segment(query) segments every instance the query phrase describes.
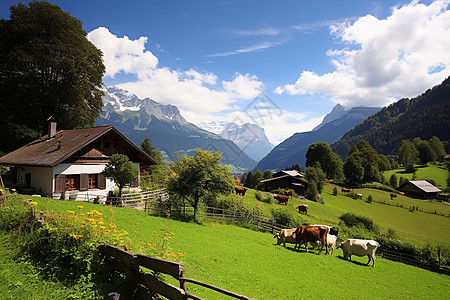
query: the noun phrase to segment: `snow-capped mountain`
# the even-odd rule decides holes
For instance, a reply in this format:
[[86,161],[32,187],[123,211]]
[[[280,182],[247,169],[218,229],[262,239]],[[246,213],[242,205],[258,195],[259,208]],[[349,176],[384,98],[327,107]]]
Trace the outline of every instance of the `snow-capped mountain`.
[[216,122],[212,122],[202,123],[198,125],[205,130],[218,134],[223,138],[231,140],[251,158],[257,161],[261,159],[273,149],[274,145],[272,145],[265,134],[264,129],[255,124],[247,123],[240,125],[233,122],[220,121]]
[[103,110],[96,122],[97,126],[109,125],[113,125],[137,145],[141,143],[145,137],[149,138],[155,149],[162,151],[165,160],[176,160],[176,153],[194,155],[197,148],[213,151],[220,151],[222,154],[222,163],[230,165],[232,170],[238,172],[252,169],[256,163],[233,142],[218,135],[204,130],[185,120],[176,106],[172,105],[163,105],[149,98],[141,99],[135,95],[117,87],[108,87],[105,91],[103,98],[104,105]]

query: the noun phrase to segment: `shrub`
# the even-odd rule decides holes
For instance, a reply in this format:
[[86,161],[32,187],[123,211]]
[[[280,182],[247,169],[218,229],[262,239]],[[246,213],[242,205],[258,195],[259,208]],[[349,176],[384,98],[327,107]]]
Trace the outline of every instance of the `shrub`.
[[337,196],[338,192],[338,190],[336,186],[333,188],[333,193],[331,193],[335,196]]
[[255,194],[256,199],[259,201],[271,204],[275,203],[274,202],[274,198],[267,194],[263,192],[257,191]]
[[415,173],[417,170],[414,166],[413,164],[409,164],[409,166],[408,164],[404,172],[407,173]]
[[373,199],[372,195],[369,195],[367,198],[366,202],[368,203],[372,203],[373,201]]
[[0,206],[0,229],[7,230],[11,230],[20,226],[21,221],[30,216],[32,212],[32,207],[26,204],[15,194],[5,199],[4,205]]
[[272,215],[277,223],[288,227],[292,227],[292,228],[300,226],[303,222],[303,220],[296,214],[292,211],[289,210],[285,208],[278,208],[280,209],[276,209],[272,210]]
[[389,180],[389,184],[394,188],[396,188],[398,186],[397,183],[397,175],[396,177],[395,173],[393,173],[390,178]]
[[346,226],[350,227],[357,226],[361,226],[365,227],[368,231],[376,232],[377,230],[376,226],[371,219],[368,218],[363,216],[358,216],[354,214],[350,213],[345,213],[339,217],[345,224]]

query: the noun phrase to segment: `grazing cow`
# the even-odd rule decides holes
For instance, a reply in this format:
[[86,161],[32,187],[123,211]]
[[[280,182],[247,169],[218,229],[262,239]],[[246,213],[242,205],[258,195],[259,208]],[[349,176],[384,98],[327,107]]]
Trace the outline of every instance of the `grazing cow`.
[[277,245],[283,244],[284,248],[285,247],[287,246],[284,244],[288,243],[297,244],[297,240],[292,237],[292,234],[295,232],[296,228],[291,228],[293,229],[283,229],[278,233],[276,233],[273,237],[273,238],[277,237]]
[[342,188],[341,191],[342,193],[346,193],[350,192],[350,189],[344,188]]
[[247,190],[247,188],[238,186],[236,186],[235,189],[236,194],[239,195],[245,196],[245,194]]
[[376,250],[380,247],[379,243],[373,240],[348,239],[341,243],[336,249],[342,248],[344,257],[345,260],[350,259],[352,255],[361,256],[368,256],[369,260],[366,265],[368,265],[372,259],[373,263],[372,267],[374,267],[376,257],[375,256]]
[[285,195],[292,198],[292,191],[290,190],[286,190],[284,193]]
[[398,196],[394,193],[391,193],[390,195],[390,199],[393,200],[393,198],[396,198]]
[[362,194],[356,194],[357,198],[358,199],[362,199],[362,197],[363,199]]
[[307,215],[308,207],[308,205],[300,205],[297,207],[299,211],[299,213],[303,213]]
[[274,198],[279,201],[277,202],[280,204],[284,203],[287,207],[288,201],[288,196],[282,195],[275,195]]
[[329,230],[329,234],[332,235],[336,236],[336,237],[338,236],[339,228],[335,227],[331,227],[327,225],[313,224],[309,226],[320,226],[327,227]]
[[[336,242],[337,238],[335,235],[329,234],[327,236],[327,245],[331,247],[331,257],[333,254],[334,250],[336,246]],[[320,240],[314,243],[310,244],[314,247],[313,248],[317,247],[317,250],[322,244]]]
[[308,242],[315,242],[319,240],[322,242],[322,246],[320,249],[318,255],[322,251],[324,244],[326,247],[326,253],[328,253],[327,236],[329,232],[329,228],[324,226],[299,226],[291,236],[297,240],[298,245],[299,249],[301,245],[304,242],[306,251],[309,252],[307,245]]

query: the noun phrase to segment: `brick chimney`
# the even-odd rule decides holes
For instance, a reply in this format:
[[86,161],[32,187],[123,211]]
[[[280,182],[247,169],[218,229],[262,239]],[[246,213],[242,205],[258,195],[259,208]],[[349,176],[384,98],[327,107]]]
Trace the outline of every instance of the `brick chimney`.
[[52,116],[47,119],[48,123],[48,140],[56,135],[56,129],[57,123],[53,116]]

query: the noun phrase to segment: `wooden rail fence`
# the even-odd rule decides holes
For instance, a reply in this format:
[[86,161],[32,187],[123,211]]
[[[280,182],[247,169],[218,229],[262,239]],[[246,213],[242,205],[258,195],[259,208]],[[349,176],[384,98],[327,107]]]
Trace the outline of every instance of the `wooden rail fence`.
[[[186,283],[190,283],[202,286],[228,296],[239,299],[246,300],[250,300],[251,298],[231,292],[221,288],[199,281],[185,277],[185,270],[183,264],[169,261],[162,259],[139,254],[134,254],[116,247],[104,244],[100,244],[98,248],[100,254],[107,258],[107,260],[111,262],[113,269],[126,275],[127,280],[135,284],[137,289],[142,289],[156,293],[169,299],[178,300],[190,299],[203,300],[199,297],[191,294],[186,290]],[[167,283],[163,282],[153,275],[145,272],[141,270],[141,266],[145,268],[150,269],[155,272],[170,275],[181,283],[179,288]],[[144,293],[139,294],[140,299],[145,299]]]

